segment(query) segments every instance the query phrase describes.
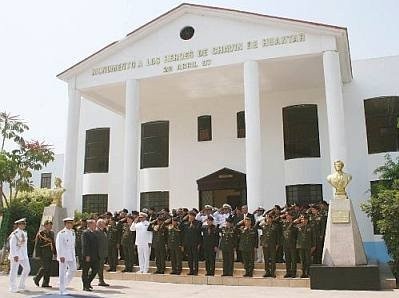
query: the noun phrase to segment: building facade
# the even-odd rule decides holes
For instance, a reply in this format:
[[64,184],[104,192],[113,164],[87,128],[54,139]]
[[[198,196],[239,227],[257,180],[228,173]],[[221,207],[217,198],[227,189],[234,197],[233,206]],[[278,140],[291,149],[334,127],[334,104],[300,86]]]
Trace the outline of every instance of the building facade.
[[207,203],[219,207],[225,202],[237,207],[247,203],[252,210],[260,206],[267,208],[288,202],[300,204],[330,199],[333,193],[325,178],[332,170],[333,160],[344,160],[345,170],[354,176],[347,192],[353,203],[368,255],[375,255],[376,241],[371,222],[360,209],[360,204],[369,198],[370,183],[378,179],[372,171],[383,163],[386,152],[396,156],[399,149],[397,123],[399,112],[398,57],[351,61],[346,28],[205,6],[183,4],[130,33],[123,39],[113,43],[58,75],[60,79],[68,83],[69,106],[64,171],[64,186],[67,190],[62,201],[70,214],[77,210],[100,212],[125,208],[132,210],[145,207],[163,208],[192,207],[200,208]]

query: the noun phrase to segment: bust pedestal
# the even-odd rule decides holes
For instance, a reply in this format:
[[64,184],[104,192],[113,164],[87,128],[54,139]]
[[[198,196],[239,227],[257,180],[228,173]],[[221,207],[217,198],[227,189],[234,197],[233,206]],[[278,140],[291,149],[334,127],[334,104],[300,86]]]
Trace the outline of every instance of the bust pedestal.
[[57,206],[52,204],[51,206],[45,207],[43,213],[41,222],[41,226],[43,226],[45,220],[51,220],[53,223],[53,231],[56,236],[58,232],[64,228],[64,226],[63,219],[67,217],[67,209],[62,207]]
[[337,197],[330,201],[326,230],[322,261],[323,265],[332,266],[348,266],[363,265],[367,264],[367,259],[364,250],[361,236],[351,202],[349,199]]
[[347,199],[346,195],[336,195],[334,199],[330,201],[323,252],[322,265],[315,265],[311,266],[310,271],[311,278],[310,280],[312,289],[359,290],[380,290],[380,283],[379,270],[377,264],[368,264],[364,250],[361,235],[357,223],[351,200]]

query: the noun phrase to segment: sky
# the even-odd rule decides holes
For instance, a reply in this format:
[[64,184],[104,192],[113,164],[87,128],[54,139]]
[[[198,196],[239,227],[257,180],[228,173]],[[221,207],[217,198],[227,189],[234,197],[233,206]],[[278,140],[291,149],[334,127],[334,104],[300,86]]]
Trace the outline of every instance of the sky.
[[[26,135],[26,139],[36,139],[53,145],[56,153],[63,153],[65,144],[67,109],[67,84],[56,78],[57,74],[113,41],[120,39],[133,30],[182,3],[179,1],[167,0],[36,0],[0,0],[0,110],[22,117],[30,125],[30,130]],[[192,0],[191,3],[229,8],[277,16],[336,25],[348,28],[350,48],[352,60],[395,55],[399,55],[399,39],[397,34],[399,27],[399,0],[232,0],[196,1]]]

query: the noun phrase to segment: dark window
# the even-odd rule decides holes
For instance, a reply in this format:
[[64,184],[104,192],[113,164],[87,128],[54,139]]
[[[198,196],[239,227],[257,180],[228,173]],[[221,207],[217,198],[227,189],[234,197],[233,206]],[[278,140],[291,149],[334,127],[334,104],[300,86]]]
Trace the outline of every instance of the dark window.
[[286,185],[286,200],[287,204],[305,205],[318,202],[323,201],[322,188],[322,184],[301,184],[297,185]]
[[180,38],[184,40],[188,40],[192,38],[194,34],[195,31],[193,27],[191,26],[187,26],[182,29],[181,28],[180,34]]
[[241,111],[237,113],[237,137],[240,138],[244,138],[246,137],[245,124],[245,112],[243,111]]
[[51,173],[42,173],[41,176],[41,186],[39,187],[43,188],[46,188],[50,189],[51,187]]
[[82,202],[82,212],[93,213],[95,213],[99,215],[103,214],[107,212],[108,206],[108,195],[106,194],[92,194],[88,195],[83,195]]
[[109,165],[109,152],[110,132],[110,128],[97,128],[97,129],[86,130],[85,160],[84,163],[84,173],[107,173]]
[[303,158],[310,157],[320,157],[319,131],[318,126],[318,122],[317,105],[309,104],[302,105],[296,105],[283,108],[283,120],[284,142],[285,159]]
[[169,157],[169,121],[156,121],[154,122],[143,123],[141,127],[141,168],[168,167]]
[[366,124],[367,133],[368,151],[369,154],[375,153],[399,151],[399,135],[398,131],[399,103],[399,97],[383,97],[368,99],[364,101]]
[[209,115],[205,115],[203,116],[199,116],[198,119],[198,141],[208,141],[212,140],[212,133],[211,120],[211,116]]
[[161,211],[160,210],[165,208],[169,208],[169,192],[167,191],[158,191],[156,192],[145,192],[140,194],[140,209],[147,208],[153,208],[157,211]]

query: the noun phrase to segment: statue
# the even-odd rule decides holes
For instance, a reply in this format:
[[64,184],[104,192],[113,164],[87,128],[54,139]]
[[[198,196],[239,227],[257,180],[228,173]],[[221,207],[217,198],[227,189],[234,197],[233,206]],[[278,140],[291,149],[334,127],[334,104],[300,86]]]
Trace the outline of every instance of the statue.
[[336,189],[335,194],[336,198],[348,198],[347,194],[345,189],[349,183],[352,179],[352,177],[350,174],[343,172],[344,163],[340,160],[338,160],[334,162],[335,173],[331,174],[327,177],[327,181]]
[[51,206],[63,207],[62,206],[62,196],[65,191],[65,189],[61,186],[62,181],[58,176],[55,180],[55,189],[54,187],[51,191],[51,193],[53,200],[51,204]]

